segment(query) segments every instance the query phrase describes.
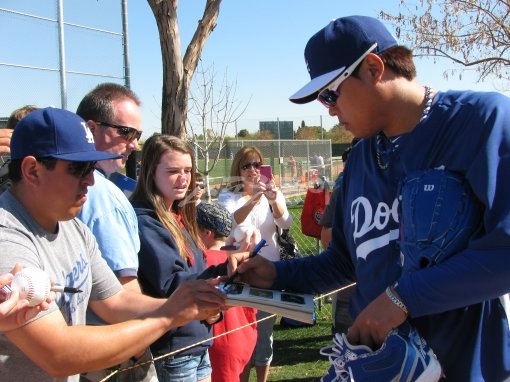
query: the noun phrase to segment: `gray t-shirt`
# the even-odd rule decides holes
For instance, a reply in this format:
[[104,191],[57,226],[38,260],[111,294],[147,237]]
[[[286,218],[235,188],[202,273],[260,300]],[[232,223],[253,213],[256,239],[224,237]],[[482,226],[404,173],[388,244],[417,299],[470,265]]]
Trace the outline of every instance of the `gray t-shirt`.
[[[88,301],[105,299],[119,292],[122,288],[116,277],[101,256],[94,237],[87,227],[77,219],[59,222],[57,234],[46,232],[29,214],[13,195],[8,191],[0,195],[0,274],[10,272],[16,263],[43,269],[53,278],[55,283],[78,288],[84,292],[77,294],[58,294],[48,311],[40,313],[35,320],[59,309],[68,325],[84,325]],[[56,379],[47,374],[29,359],[3,335],[0,335],[0,381],[79,381],[78,375],[66,378]],[[50,341],[51,333],[47,333]]]

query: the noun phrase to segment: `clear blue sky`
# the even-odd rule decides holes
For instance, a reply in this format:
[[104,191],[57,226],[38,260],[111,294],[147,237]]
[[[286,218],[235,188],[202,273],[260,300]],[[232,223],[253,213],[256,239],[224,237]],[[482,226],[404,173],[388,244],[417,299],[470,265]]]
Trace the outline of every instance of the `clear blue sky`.
[[[231,79],[237,79],[237,99],[245,104],[251,97],[249,105],[238,124],[238,129],[257,130],[260,120],[293,120],[295,127],[303,120],[309,125],[319,125],[322,117],[323,128],[330,129],[337,121],[327,115],[326,109],[316,101],[306,105],[294,105],[288,101],[288,96],[309,80],[303,58],[303,49],[308,39],[332,19],[346,15],[359,14],[377,17],[381,10],[397,13],[399,0],[366,0],[350,1],[328,0],[223,0],[216,28],[207,41],[202,57],[205,66],[213,65],[220,75],[227,69]],[[131,74],[131,87],[143,101],[143,127],[148,134],[160,130],[160,115],[162,68],[158,33],[154,17],[146,0],[128,0]],[[0,12],[0,47],[0,62],[29,63],[38,66],[58,66],[56,42],[51,42],[51,48],[44,47],[48,40],[54,40],[55,34],[54,28],[49,28],[42,22],[32,22]],[[84,33],[66,30],[67,69],[88,72],[107,72],[122,76],[122,61],[117,37],[100,36],[92,38]],[[0,115],[8,115],[9,111],[21,104],[32,103],[42,106],[49,104],[60,105],[59,93],[48,89],[58,79],[58,75],[41,72],[27,72],[0,66],[0,81],[3,89],[0,93]],[[117,16],[120,0],[64,0],[64,13],[66,21],[121,32],[120,20]],[[491,90],[495,87],[490,82],[481,84],[475,82],[475,77],[467,73],[460,79],[445,80],[442,75],[443,69],[454,67],[449,61],[436,63],[430,60],[417,60],[419,81],[441,91],[449,88]],[[179,4],[179,25],[181,36],[181,49],[185,51],[203,11],[205,0],[181,0]],[[52,18],[56,17],[56,0],[1,0],[0,6]],[[74,111],[82,95],[102,79],[68,75],[69,93],[68,108]],[[234,126],[227,132],[233,136]]]

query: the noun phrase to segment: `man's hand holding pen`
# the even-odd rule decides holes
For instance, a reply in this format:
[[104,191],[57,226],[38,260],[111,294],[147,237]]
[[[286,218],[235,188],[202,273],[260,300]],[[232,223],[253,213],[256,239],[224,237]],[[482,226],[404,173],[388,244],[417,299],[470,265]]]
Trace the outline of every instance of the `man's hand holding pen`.
[[[250,252],[249,253],[248,258],[252,258],[256,256],[262,248],[266,245],[266,241],[262,238],[257,244],[254,249]],[[233,270],[235,271],[230,275],[228,279],[225,283],[225,287],[226,286],[233,282],[235,279],[237,275],[237,270]]]
[[252,252],[233,253],[228,256],[228,273],[234,282],[243,282],[252,286],[269,289],[273,284],[276,277],[276,268],[272,262],[260,256],[254,256]]

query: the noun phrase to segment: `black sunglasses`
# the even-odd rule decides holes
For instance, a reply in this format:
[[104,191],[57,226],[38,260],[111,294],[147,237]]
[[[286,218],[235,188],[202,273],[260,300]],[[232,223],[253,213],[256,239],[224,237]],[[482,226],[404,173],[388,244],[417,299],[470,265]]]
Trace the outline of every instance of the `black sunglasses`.
[[96,124],[113,128],[117,130],[119,134],[120,135],[129,142],[135,139],[140,140],[142,133],[143,132],[131,127],[113,124],[105,122],[100,121],[96,121]]
[[96,161],[87,161],[83,162],[71,161],[67,161],[69,164],[68,169],[68,173],[71,175],[81,179],[86,177],[95,169]]
[[260,169],[260,168],[262,164],[261,162],[250,162],[245,164],[240,167],[242,171],[243,170],[247,170],[249,168],[253,167],[255,169]]
[[336,102],[339,96],[339,94],[337,91],[328,89],[324,89],[324,90],[320,92],[317,98],[317,100],[323,104],[326,108],[331,108],[336,106]]

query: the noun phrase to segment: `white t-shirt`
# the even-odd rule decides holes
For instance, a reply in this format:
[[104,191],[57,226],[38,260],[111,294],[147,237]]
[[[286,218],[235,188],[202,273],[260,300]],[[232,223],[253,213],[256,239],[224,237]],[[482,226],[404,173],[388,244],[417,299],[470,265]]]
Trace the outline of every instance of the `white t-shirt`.
[[[280,260],[276,237],[276,225],[284,229],[290,228],[292,221],[292,217],[286,208],[284,213],[279,219],[274,219],[268,201],[265,196],[262,196],[259,203],[253,207],[252,211],[248,215],[244,222],[236,222],[234,216],[232,219],[232,232],[238,224],[245,223],[250,224],[257,228],[260,232],[262,239],[266,240],[267,245],[260,250],[259,254],[269,260],[274,261]],[[224,189],[218,196],[218,203],[226,207],[233,216],[236,210],[243,206],[248,200],[240,193],[235,193]],[[278,189],[277,194],[277,201],[281,206],[286,206],[283,194]]]

